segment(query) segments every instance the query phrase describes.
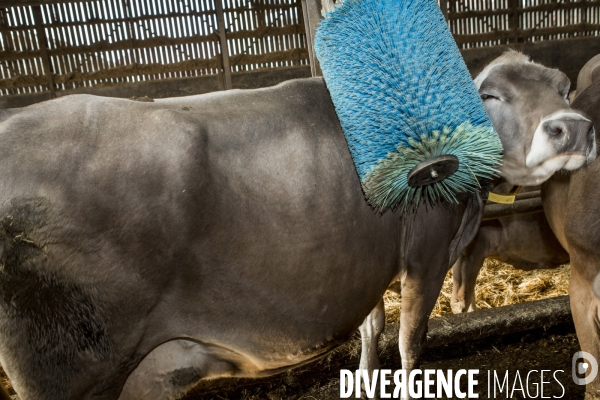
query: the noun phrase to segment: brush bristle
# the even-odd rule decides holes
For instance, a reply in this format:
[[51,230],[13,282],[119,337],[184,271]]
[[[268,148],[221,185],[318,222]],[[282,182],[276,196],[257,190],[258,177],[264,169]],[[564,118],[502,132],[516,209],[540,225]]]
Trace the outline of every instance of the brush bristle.
[[[406,211],[423,200],[434,203],[442,199],[457,203],[457,194],[479,191],[478,179],[489,179],[497,176],[502,149],[499,139],[495,133],[464,62],[435,0],[346,0],[326,15],[317,32],[315,46],[324,76],[354,160],[367,199],[372,206],[383,212],[391,208]],[[416,164],[440,154],[453,154],[459,158],[459,169],[448,178],[428,186],[412,187],[408,185],[407,174]]]

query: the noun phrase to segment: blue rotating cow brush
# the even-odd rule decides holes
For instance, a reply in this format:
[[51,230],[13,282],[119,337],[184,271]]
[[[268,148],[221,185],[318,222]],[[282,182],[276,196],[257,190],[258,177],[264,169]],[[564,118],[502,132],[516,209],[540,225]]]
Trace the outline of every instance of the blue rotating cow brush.
[[479,191],[479,179],[491,179],[498,174],[502,148],[459,51],[435,0],[345,0],[326,15],[317,32],[315,47],[323,73],[351,152],[367,201],[381,212],[391,209],[399,209],[404,212],[414,209],[423,199],[433,205],[442,199],[456,203],[458,194]]

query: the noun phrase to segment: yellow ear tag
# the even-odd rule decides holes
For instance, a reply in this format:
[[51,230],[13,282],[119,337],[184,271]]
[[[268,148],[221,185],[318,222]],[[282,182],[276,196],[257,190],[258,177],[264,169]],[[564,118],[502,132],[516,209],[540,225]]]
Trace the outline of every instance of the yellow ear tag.
[[514,194],[502,195],[491,192],[489,192],[488,197],[488,201],[501,204],[512,204],[515,202],[516,194]]

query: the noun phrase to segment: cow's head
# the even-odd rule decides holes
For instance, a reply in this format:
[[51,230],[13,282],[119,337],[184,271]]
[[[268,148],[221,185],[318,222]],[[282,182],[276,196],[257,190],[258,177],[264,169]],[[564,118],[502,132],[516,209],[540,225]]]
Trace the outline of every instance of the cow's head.
[[582,93],[586,88],[592,84],[592,82],[600,81],[600,53],[587,62],[584,66],[580,71],[578,75],[577,82],[577,93]]
[[485,68],[474,81],[494,126],[498,133],[503,144],[504,154],[501,175],[513,184],[530,186],[542,184],[555,172],[562,169],[573,170],[594,160],[596,156],[596,147],[591,120],[570,108],[568,101],[570,82],[566,75],[555,69],[550,69],[531,61],[527,56],[514,51],[510,51],[496,59]]

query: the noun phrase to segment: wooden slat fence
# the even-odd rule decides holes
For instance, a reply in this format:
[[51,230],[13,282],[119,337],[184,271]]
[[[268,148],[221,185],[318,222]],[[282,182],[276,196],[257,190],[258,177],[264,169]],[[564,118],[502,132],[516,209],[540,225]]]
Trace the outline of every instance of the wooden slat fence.
[[[0,9],[0,95],[6,95],[70,89],[91,86],[103,86],[151,80],[222,74],[225,82],[229,73],[308,64],[300,0],[224,0],[219,4],[214,0],[97,0],[7,7]],[[223,27],[219,27],[219,20],[223,21]],[[220,32],[226,36],[222,42]],[[228,63],[231,69],[223,68]]]
[[482,47],[514,43],[533,42],[544,40],[557,40],[574,37],[589,36],[598,36],[600,32],[600,0],[440,0],[441,6],[446,7],[448,22],[457,42],[461,48]]
[[[0,96],[47,92],[53,97],[56,91],[97,86],[110,86],[125,83],[211,75],[220,79],[222,89],[231,87],[231,74],[307,65],[308,55],[301,0],[73,0],[66,2],[51,0],[0,0]],[[466,48],[559,39],[600,34],[600,0],[438,0],[460,47]]]

